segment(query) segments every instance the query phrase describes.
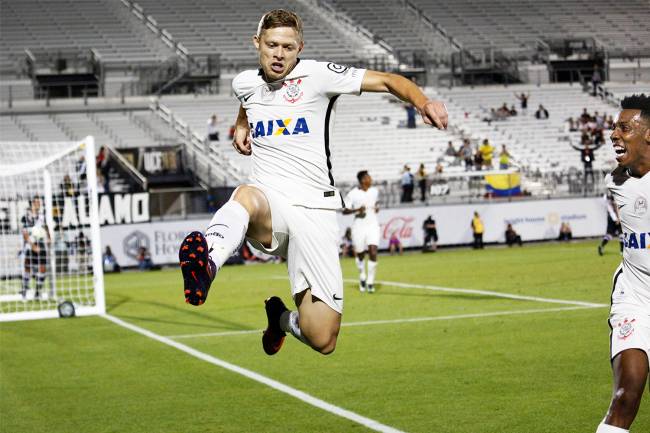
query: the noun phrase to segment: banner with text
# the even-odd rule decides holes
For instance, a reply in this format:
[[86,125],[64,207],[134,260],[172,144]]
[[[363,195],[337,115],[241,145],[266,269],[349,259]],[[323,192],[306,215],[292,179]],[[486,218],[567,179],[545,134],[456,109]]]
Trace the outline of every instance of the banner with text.
[[[472,240],[472,230],[470,224],[474,210],[479,213],[485,227],[484,242],[503,242],[506,225],[510,223],[525,241],[554,239],[558,237],[560,225],[564,222],[571,226],[574,237],[589,237],[603,235],[606,230],[606,211],[604,201],[599,198],[564,199],[485,204],[453,205],[430,207],[396,208],[381,210],[378,215],[381,229],[380,249],[387,249],[391,233],[396,233],[405,247],[421,247],[424,238],[422,224],[430,214],[436,222],[439,238],[438,245],[450,245],[469,244]],[[137,252],[142,245],[149,250],[154,264],[172,264],[178,261],[178,249],[184,235],[194,230],[203,230],[209,225],[209,219],[205,219],[114,225],[108,225],[101,228],[103,248],[109,245],[121,266],[137,266]],[[353,216],[339,214],[339,225],[341,239],[346,228],[352,225]]]

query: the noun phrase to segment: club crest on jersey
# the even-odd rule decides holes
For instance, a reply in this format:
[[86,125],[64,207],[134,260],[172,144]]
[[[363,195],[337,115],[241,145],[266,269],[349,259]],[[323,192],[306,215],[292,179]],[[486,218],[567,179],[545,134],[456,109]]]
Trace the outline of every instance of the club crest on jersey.
[[645,214],[647,212],[648,208],[648,203],[646,198],[642,196],[640,196],[635,200],[634,207],[634,213],[641,216]]
[[308,134],[310,132],[307,120],[303,117],[299,117],[293,125],[293,119],[289,118],[285,119],[276,119],[256,122],[255,124],[249,123],[252,138],[255,138],[268,136]]
[[626,317],[623,322],[619,322],[617,326],[618,328],[618,339],[625,340],[629,337],[634,333],[634,325],[635,319],[629,320]]
[[283,95],[284,99],[288,102],[293,103],[297,102],[302,97],[304,93],[299,87],[302,81],[301,79],[293,80],[284,81],[283,86],[285,89],[285,94]]

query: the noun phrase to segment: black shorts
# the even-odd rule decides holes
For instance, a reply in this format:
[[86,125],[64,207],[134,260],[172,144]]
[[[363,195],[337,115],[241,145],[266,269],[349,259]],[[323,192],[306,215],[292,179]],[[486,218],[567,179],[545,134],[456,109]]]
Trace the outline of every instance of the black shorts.
[[25,267],[46,265],[47,261],[47,253],[44,245],[40,245],[38,253],[31,249],[27,250],[25,256]]
[[607,234],[608,234],[612,236],[617,236],[621,234],[621,228],[620,223],[615,222],[615,221],[610,218],[608,218],[607,229]]

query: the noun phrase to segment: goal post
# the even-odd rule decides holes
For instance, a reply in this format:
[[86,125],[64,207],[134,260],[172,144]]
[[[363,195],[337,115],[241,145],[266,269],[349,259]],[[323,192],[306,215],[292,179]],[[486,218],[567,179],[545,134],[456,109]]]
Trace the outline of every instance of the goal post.
[[59,317],[59,305],[66,302],[73,304],[75,314],[79,316],[105,313],[101,242],[99,224],[97,174],[95,168],[95,146],[93,137],[89,136],[78,142],[0,142],[0,322]]

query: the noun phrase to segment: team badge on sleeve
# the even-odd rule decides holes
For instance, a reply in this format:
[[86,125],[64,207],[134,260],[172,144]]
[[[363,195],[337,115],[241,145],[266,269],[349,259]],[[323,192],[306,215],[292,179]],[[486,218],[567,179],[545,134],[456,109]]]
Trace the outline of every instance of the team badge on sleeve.
[[349,67],[330,62],[330,63],[327,64],[327,68],[332,71],[339,74],[344,73],[347,69],[348,71]]
[[288,102],[293,103],[297,102],[304,94],[300,87],[302,81],[300,78],[296,80],[291,80],[283,82],[283,86],[285,89],[284,99]]

